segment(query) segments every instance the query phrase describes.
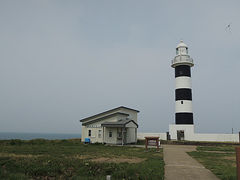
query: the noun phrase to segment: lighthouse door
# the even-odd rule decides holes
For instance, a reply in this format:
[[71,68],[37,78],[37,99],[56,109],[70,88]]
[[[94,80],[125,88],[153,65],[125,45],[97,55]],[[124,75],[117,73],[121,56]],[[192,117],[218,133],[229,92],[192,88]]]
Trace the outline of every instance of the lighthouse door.
[[177,133],[177,140],[181,141],[184,140],[184,130],[178,130]]

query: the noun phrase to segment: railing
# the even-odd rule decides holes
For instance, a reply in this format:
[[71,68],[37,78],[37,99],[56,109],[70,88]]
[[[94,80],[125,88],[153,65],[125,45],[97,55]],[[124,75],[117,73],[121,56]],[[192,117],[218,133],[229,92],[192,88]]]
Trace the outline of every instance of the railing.
[[193,63],[193,59],[191,58],[182,58],[182,56],[180,56],[172,60],[172,64],[181,63],[185,63],[183,62],[188,63],[194,64]]

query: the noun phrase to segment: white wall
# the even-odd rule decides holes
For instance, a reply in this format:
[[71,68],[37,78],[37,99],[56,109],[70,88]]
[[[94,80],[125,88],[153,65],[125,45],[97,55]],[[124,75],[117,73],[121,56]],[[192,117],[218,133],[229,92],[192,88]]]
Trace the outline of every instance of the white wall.
[[208,141],[223,142],[239,142],[239,134],[206,134],[196,133],[198,134],[194,134],[194,141]]
[[166,133],[139,133],[138,131],[137,135],[137,139],[142,140],[146,139],[144,138],[147,137],[159,137],[160,140],[167,140],[167,138]]
[[86,133],[85,126],[82,126],[81,139],[82,142],[84,142],[86,135]]
[[214,134],[210,133],[206,134],[200,133],[194,133],[194,125],[182,125],[170,124],[169,127],[169,132],[171,140],[177,140],[177,130],[183,130],[184,132],[185,140],[192,141],[204,141],[221,142],[239,142],[239,134]]
[[127,129],[127,143],[136,143],[135,132],[135,128],[130,127],[128,128]]
[[[81,138],[83,143],[85,140],[85,138],[90,138],[91,142],[94,143],[98,142],[101,143],[103,142],[103,129],[102,127],[88,128],[86,126],[82,126],[82,136]],[[88,136],[88,130],[91,130],[91,137]],[[101,137],[98,136],[98,133],[100,129],[101,131]]]

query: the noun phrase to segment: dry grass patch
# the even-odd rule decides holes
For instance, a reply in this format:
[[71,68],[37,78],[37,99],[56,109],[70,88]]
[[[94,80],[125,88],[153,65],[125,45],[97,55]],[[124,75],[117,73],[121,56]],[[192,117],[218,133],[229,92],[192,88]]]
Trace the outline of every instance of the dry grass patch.
[[236,157],[234,156],[223,156],[222,159],[231,160],[235,161],[236,159]]
[[234,154],[236,152],[232,152],[222,151],[203,151],[201,152],[213,153],[226,154]]
[[132,164],[133,163],[140,163],[146,160],[145,158],[139,158],[135,157],[133,158],[121,157],[115,158],[117,157],[109,158],[105,157],[102,157],[94,159],[90,160],[93,162],[100,163],[126,163],[124,162]]
[[7,153],[0,153],[0,157],[11,157],[15,158],[13,157],[18,158],[34,158],[43,156],[44,155],[39,155],[25,154],[21,154]]
[[73,158],[82,160],[87,159],[91,159],[93,157],[89,155],[76,155],[74,156],[73,157]]

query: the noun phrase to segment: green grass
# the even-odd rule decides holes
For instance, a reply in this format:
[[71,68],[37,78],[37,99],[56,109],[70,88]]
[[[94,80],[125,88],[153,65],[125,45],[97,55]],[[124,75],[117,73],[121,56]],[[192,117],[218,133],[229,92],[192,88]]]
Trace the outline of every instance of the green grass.
[[231,152],[235,152],[235,146],[224,145],[222,146],[198,146],[197,149],[199,151],[216,151]]
[[[106,179],[106,175],[111,174],[113,179],[163,179],[164,175],[164,165],[162,151],[158,152],[152,149],[147,152],[142,148],[106,146],[99,144],[84,145],[78,140],[48,140],[39,139],[28,141],[14,140],[4,140],[0,141],[0,179],[78,179]],[[129,163],[130,160],[141,160],[135,163]],[[109,162],[105,162],[106,158],[108,158]],[[124,162],[120,161],[125,158]]]
[[208,169],[212,171],[216,176],[223,180],[234,180],[237,178],[236,175],[236,161],[235,157],[236,157],[235,151],[235,147],[230,145],[231,146],[222,145],[224,146],[201,146],[197,147],[197,151],[192,152],[188,152],[188,154],[196,159],[201,163]]

